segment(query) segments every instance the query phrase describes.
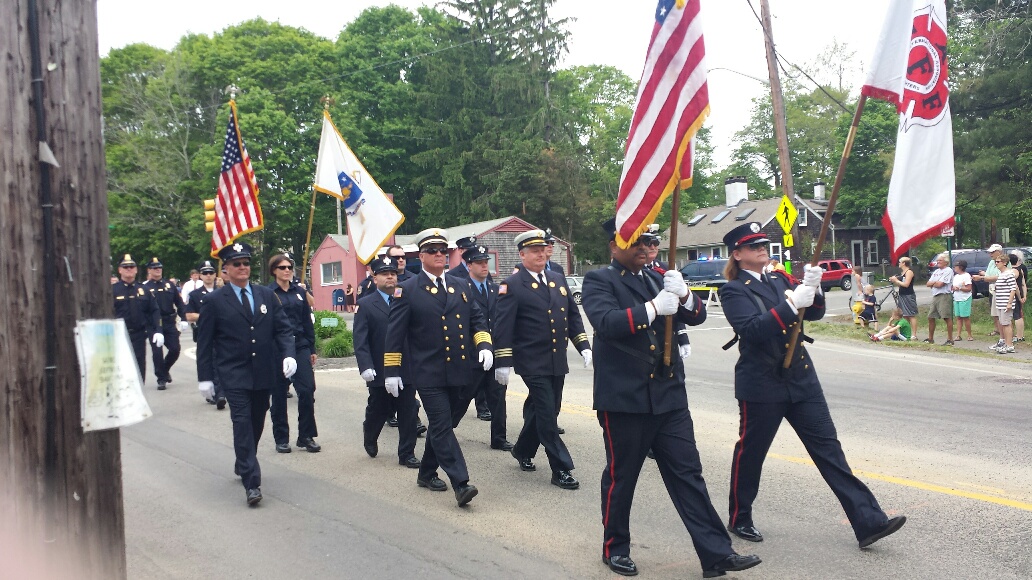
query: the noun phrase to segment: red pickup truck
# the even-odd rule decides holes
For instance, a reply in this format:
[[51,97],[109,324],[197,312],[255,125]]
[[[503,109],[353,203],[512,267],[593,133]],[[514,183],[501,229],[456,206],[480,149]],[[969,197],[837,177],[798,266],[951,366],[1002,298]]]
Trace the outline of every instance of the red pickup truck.
[[821,285],[823,290],[827,291],[834,287],[840,287],[845,291],[850,291],[853,286],[852,264],[849,260],[841,259],[834,259],[830,260],[821,260],[817,263],[824,271],[822,275]]

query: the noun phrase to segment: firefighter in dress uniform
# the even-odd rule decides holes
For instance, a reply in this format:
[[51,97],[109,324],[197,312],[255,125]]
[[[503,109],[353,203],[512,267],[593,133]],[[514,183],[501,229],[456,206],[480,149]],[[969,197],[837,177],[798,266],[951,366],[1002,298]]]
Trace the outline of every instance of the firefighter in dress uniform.
[[[167,384],[172,382],[170,371],[180,355],[181,350],[179,329],[177,325],[177,317],[185,322],[186,309],[177,286],[168,280],[163,279],[163,265],[156,256],[147,264],[147,279],[142,285],[151,295],[160,318],[161,330],[164,337],[163,348],[153,344],[151,347],[158,390],[165,390]],[[164,353],[165,348],[168,352]]]
[[[197,269],[201,285],[189,293],[186,305],[186,321],[190,323],[193,329],[191,333],[195,344],[197,340],[196,322],[199,318],[203,304],[216,289],[216,271],[212,261],[206,260],[198,265]],[[215,405],[217,410],[224,411],[227,401],[222,391],[216,368],[213,381],[215,388],[213,397],[205,400],[210,404]]]
[[[470,270],[468,266],[467,252],[478,247],[476,235],[461,238],[455,241],[456,248],[462,250],[462,261],[456,266],[448,270],[447,274],[453,276],[471,280]],[[477,418],[484,421],[492,421],[492,413],[487,402],[487,397],[485,388],[478,388],[474,397]],[[487,274],[487,283],[492,286],[495,286],[489,272]],[[481,308],[488,316],[484,302],[478,302]]]
[[160,348],[164,343],[164,337],[161,331],[157,310],[154,305],[152,296],[141,284],[136,282],[137,265],[130,254],[125,254],[118,267],[119,279],[112,285],[114,317],[124,319],[139,371],[141,381],[145,381],[146,372],[146,347],[149,336],[152,345]]
[[763,461],[783,419],[788,421],[845,511],[861,549],[896,531],[907,521],[904,515],[888,518],[869,489],[852,473],[842,449],[812,359],[800,343],[787,370],[783,365],[793,328],[803,324],[797,311],[805,307],[804,320],[818,320],[825,315],[825,300],[820,288],[822,269],[806,265],[802,283],[781,272],[763,273],[769,261],[768,248],[769,240],[758,222],[751,222],[731,230],[724,238],[730,256],[724,274],[728,282],[720,291],[722,309],[739,342],[740,357],[735,368],[735,392],[740,412],[740,437],[733,454],[729,500],[729,530],[740,538],[755,542],[763,541],[763,536],[754,525],[752,506],[758,492]]

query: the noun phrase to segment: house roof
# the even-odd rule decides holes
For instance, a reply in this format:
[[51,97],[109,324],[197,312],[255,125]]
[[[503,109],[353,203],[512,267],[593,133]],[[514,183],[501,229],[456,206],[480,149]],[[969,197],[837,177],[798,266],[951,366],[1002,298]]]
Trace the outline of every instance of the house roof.
[[[729,207],[721,205],[697,209],[688,220],[688,224],[699,216],[704,216],[692,227],[685,222],[678,223],[677,238],[677,248],[705,247],[723,245],[723,236],[733,228],[747,221],[756,221],[765,227],[773,218],[782,198],[776,198],[757,200],[743,200],[737,206]],[[712,221],[727,209],[728,213],[717,222]],[[663,240],[669,244],[669,229],[663,236]],[[735,218],[744,215],[744,219],[739,220]],[[746,215],[749,210],[754,210]]]

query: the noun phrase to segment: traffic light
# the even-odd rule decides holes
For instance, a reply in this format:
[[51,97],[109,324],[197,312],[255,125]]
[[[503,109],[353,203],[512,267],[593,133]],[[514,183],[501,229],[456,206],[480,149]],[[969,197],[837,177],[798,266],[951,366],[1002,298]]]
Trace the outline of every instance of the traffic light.
[[215,208],[215,199],[207,199],[203,200],[205,225],[206,232],[213,232],[215,228],[215,223],[216,215],[214,210]]

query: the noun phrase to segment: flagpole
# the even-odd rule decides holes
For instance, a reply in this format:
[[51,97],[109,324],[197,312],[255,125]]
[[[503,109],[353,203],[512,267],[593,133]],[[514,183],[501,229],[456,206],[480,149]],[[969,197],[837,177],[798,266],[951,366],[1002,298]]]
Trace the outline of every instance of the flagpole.
[[[679,222],[679,210],[680,200],[681,180],[679,179],[677,185],[674,189],[672,195],[672,206],[670,235],[668,257],[668,271],[675,270],[676,259],[677,233]],[[665,343],[663,357],[664,365],[668,368],[671,364],[672,340],[673,336],[673,316],[666,316]]]
[[[831,194],[810,264],[812,268],[817,266],[822,251],[822,247],[830,228],[840,188],[862,113],[867,99],[867,95],[861,94],[850,128],[846,141]],[[800,324],[794,325],[783,364],[783,368],[789,368],[791,364],[794,353],[799,337],[806,308],[799,308],[798,313]]]
[[[310,205],[310,212],[304,249],[303,264],[300,279],[301,283],[304,283],[307,270],[308,261],[310,254],[310,242],[313,225],[317,191],[313,185],[312,197]],[[326,95],[320,99],[324,106],[324,112],[328,110],[329,106],[335,102],[330,96]],[[338,231],[340,227],[340,221],[339,204],[338,207]]]

